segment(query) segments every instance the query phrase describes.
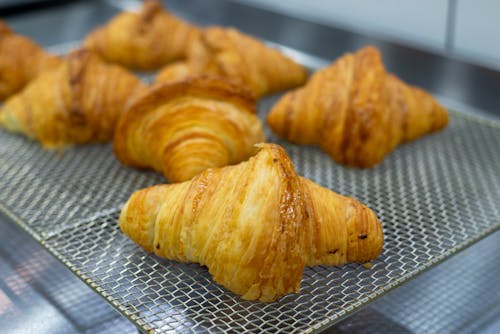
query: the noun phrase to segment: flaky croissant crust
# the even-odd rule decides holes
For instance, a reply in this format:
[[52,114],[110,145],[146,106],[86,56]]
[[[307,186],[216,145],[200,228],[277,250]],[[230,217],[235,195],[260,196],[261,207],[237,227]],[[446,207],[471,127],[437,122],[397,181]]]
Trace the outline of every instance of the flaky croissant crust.
[[378,163],[399,144],[419,137],[427,133],[436,131],[446,126],[448,119],[446,110],[429,94],[418,88],[407,85],[393,75],[386,72],[379,51],[373,47],[366,47],[353,54],[346,54],[327,67],[315,73],[305,86],[284,95],[275,105],[267,117],[267,121],[273,131],[294,143],[318,145],[339,163],[360,167],[370,167]]
[[218,167],[239,162],[248,158],[254,152],[253,145],[264,140],[261,122],[255,114],[255,101],[247,90],[239,86],[218,78],[204,76],[170,84],[156,84],[135,100],[119,120],[114,140],[114,151],[118,159],[126,165],[142,168],[149,167],[164,174],[166,178],[173,182],[187,180],[208,167]]
[[234,166],[207,170],[187,182],[155,186],[135,192],[123,208],[119,220],[122,231],[146,250],[164,258],[185,262],[195,262],[207,266],[215,281],[246,299],[265,301],[272,301],[287,293],[298,292],[304,266],[323,265],[339,265],[349,262],[365,262],[373,259],[381,253],[383,241],[381,224],[373,212],[365,206],[353,199],[339,195],[296,174],[292,163],[282,148],[273,144],[260,144],[258,153],[247,161]]
[[15,33],[10,29],[6,23],[0,20],[0,101],[7,98],[23,89],[27,84],[41,73],[55,69],[62,62],[59,58],[46,52],[34,42],[28,38]]
[[122,113],[129,98],[144,88],[139,79],[121,67],[103,63],[96,55],[84,49],[74,51],[67,56],[57,69],[42,74],[34,80],[20,93],[12,97],[5,103],[0,111],[0,124],[11,131],[24,134],[31,138],[36,139],[46,148],[58,148],[71,144],[82,144],[92,142],[106,142],[112,139],[118,117]]
[[127,67],[140,70],[154,70],[171,62],[186,57],[189,46],[198,34],[198,28],[178,18],[164,9],[158,0],[145,0],[139,12],[124,12],[116,16],[106,25],[91,32],[84,42],[86,47],[96,52],[107,61],[120,64]]
[[165,67],[157,76],[156,82],[165,82],[183,79],[189,76],[204,74],[214,75],[232,80],[249,88],[257,98],[262,96],[298,86],[304,83],[307,77],[306,69],[282,53],[266,45],[258,39],[243,33],[233,28],[214,27],[207,27],[190,46],[188,60]]

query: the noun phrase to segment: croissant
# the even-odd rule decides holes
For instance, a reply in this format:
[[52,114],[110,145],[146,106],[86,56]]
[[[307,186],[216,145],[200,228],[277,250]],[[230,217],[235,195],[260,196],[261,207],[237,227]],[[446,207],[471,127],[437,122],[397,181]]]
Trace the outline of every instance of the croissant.
[[97,29],[89,34],[84,43],[86,47],[96,52],[107,61],[120,64],[129,68],[141,70],[153,70],[175,60],[185,58],[187,53],[188,47],[198,34],[198,28],[183,21],[165,10],[158,0],[145,0],[139,13],[125,12],[120,14],[115,17],[106,25]]
[[85,50],[77,50],[70,54],[56,70],[44,73],[31,82],[23,91],[7,100],[0,111],[0,125],[9,130],[16,133],[21,133],[33,139],[37,139],[45,148],[59,148],[68,144],[80,144],[92,142],[105,142],[112,139],[119,114],[124,110],[128,98],[141,90],[143,86],[139,79],[119,66],[105,64],[94,54]]
[[305,266],[323,265],[340,265],[350,262],[365,262],[374,259],[381,253],[383,242],[382,227],[374,212],[353,198],[344,197],[295,174],[293,163],[282,148],[274,144],[260,144],[258,153],[247,161],[234,166],[207,170],[188,181],[181,183],[155,186],[135,192],[122,209],[119,220],[120,227],[123,232],[147,251],[168,259],[184,262],[195,262],[206,266],[215,281],[245,299],[270,302],[288,293],[299,291],[302,274]]
[[151,167],[173,182],[184,181],[208,168],[234,164],[246,159],[254,152],[254,144],[265,141],[261,122],[255,114],[255,102],[250,93],[241,87],[218,78],[208,77],[199,77],[170,84],[159,84],[152,87],[134,102],[120,118],[114,138],[114,151],[118,159],[126,165],[140,168]]
[[203,31],[191,46],[187,61],[165,67],[157,76],[156,82],[165,82],[182,79],[192,75],[209,74],[231,79],[250,88],[256,97],[273,93],[282,90],[299,86],[305,82],[307,75],[306,69],[278,51],[267,46],[257,39],[242,33],[232,28],[210,27]]
[[28,38],[14,33],[11,30],[6,23],[0,20],[0,101],[1,101],[21,90],[25,85],[41,73],[55,68],[59,65],[61,61],[58,57],[48,54],[39,46]]
[[267,117],[267,121],[271,129],[280,136],[294,143],[318,145],[335,160],[342,164],[359,167],[370,167],[382,161],[397,145],[445,127],[448,121],[447,111],[429,94],[422,90],[404,83],[392,74],[387,73],[382,62],[380,53],[375,47],[366,47],[353,54],[346,54],[328,67],[315,73],[304,87],[285,94],[273,107]]

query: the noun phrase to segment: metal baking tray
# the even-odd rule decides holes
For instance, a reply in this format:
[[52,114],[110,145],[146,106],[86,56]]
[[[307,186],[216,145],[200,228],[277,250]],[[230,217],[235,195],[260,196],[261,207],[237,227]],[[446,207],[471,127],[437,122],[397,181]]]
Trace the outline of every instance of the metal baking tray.
[[[350,169],[337,164],[318,148],[290,144],[277,138],[265,127],[268,140],[283,145],[294,162],[299,173],[339,193],[357,198],[375,211],[383,223],[385,238],[384,252],[369,269],[355,263],[340,267],[319,266],[305,269],[300,293],[288,295],[272,303],[246,302],[213,282],[207,270],[196,264],[183,264],[161,259],[146,253],[121,233],[117,225],[120,208],[134,190],[166,181],[154,172],[139,171],[122,166],[114,157],[110,145],[92,145],[69,148],[62,152],[45,151],[35,142],[0,130],[0,209],[23,228],[53,255],[127,317],[143,332],[264,332],[311,333],[324,329],[429,268],[500,228],[500,156],[498,146],[500,142],[500,122],[464,112],[451,110],[451,122],[445,130],[399,147],[381,164],[370,170]],[[282,48],[314,70],[330,61],[288,47]],[[259,114],[262,120],[277,96],[261,101]],[[72,43],[53,47],[64,52]]]

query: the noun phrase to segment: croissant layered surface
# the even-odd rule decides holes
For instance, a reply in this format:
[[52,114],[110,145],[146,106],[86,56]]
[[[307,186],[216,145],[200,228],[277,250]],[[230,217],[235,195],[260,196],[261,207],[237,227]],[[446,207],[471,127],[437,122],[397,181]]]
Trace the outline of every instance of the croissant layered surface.
[[122,113],[129,98],[144,88],[139,79],[121,67],[105,64],[97,56],[86,50],[77,50],[68,55],[60,66],[55,70],[42,74],[29,84],[23,91],[7,100],[0,111],[0,125],[10,131],[23,134],[33,139],[40,141],[43,146],[49,148],[57,148],[70,144],[82,144],[92,142],[106,142],[112,139],[118,116]]
[[241,87],[218,78],[210,77],[198,77],[170,84],[158,84],[152,87],[135,101],[120,119],[114,139],[114,151],[119,160],[126,165],[142,168],[150,167],[161,173],[172,182],[184,181],[208,168],[238,163],[248,158],[254,151],[254,144],[265,141],[261,122],[255,114],[255,102],[250,93]]
[[234,166],[207,170],[188,181],[181,183],[155,186],[135,192],[123,208],[119,220],[122,231],[147,251],[168,259],[184,262],[195,262],[207,266],[214,280],[245,299],[265,301],[272,301],[287,293],[298,292],[304,267],[315,265],[340,265],[349,262],[364,262],[374,259],[382,252],[383,236],[380,222],[370,209],[353,199],[339,195],[296,174],[292,163],[282,148],[273,144],[259,144],[259,152],[247,161]]
[[280,136],[294,143],[318,145],[336,161],[346,165],[360,167],[370,167],[382,161],[398,144],[415,139],[425,134],[444,128],[448,121],[447,111],[428,93],[418,88],[406,84],[392,74],[387,73],[383,65],[380,52],[375,47],[366,47],[353,54],[346,54],[331,65],[315,73],[304,87],[295,90],[284,95],[276,104],[268,115],[267,121],[272,130]]
[[62,62],[59,58],[46,52],[34,42],[27,38],[13,32],[6,23],[0,20],[0,101],[1,101],[18,92],[42,72],[49,71],[56,68]]
[[112,19],[108,24],[93,31],[85,40],[85,46],[96,52],[107,61],[120,64],[129,68],[141,70],[153,70],[179,59],[185,58],[189,46],[198,34],[198,28],[167,12],[157,0],[145,0],[141,9],[138,13],[128,12],[121,13]]
[[202,32],[191,46],[187,61],[167,66],[157,76],[157,82],[165,82],[182,79],[192,75],[207,74],[219,76],[233,80],[248,87],[258,97],[298,86],[304,83],[307,77],[307,71],[300,65],[278,51],[267,46],[256,38],[247,35],[233,28],[209,27]]

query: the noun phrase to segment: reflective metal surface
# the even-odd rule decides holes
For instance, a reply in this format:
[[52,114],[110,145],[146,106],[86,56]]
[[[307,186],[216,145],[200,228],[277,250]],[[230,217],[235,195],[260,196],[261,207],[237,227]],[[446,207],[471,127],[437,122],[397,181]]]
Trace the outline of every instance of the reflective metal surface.
[[18,227],[7,221],[6,216],[0,215],[0,332],[9,334],[18,333],[56,334],[89,333],[136,333],[136,329],[128,320],[124,318],[93,291],[85,285],[65,267]]
[[[288,296],[276,303],[264,304],[244,302],[212,282],[207,272],[196,265],[184,265],[148,256],[119,232],[115,222],[119,208],[133,190],[146,185],[164,181],[155,174],[134,171],[123,167],[113,158],[110,147],[96,145],[71,149],[60,155],[41,150],[37,144],[0,131],[0,204],[12,217],[78,275],[143,329],[189,331],[222,330],[285,331],[317,331],[330,325],[389,290],[499,227],[500,157],[497,146],[500,139],[500,126],[487,120],[453,112],[451,125],[446,131],[400,147],[381,166],[369,171],[352,170],[337,165],[317,149],[286,144],[268,133],[270,139],[284,145],[301,173],[324,185],[341,193],[355,196],[373,208],[382,220],[387,238],[383,256],[375,261],[372,269],[351,265],[341,268],[316,267],[305,271],[301,294]],[[461,106],[460,111],[478,112],[496,117],[497,107],[500,97],[493,94],[493,84],[500,82],[500,75],[496,72],[317,25],[221,1],[171,1],[169,7],[180,15],[199,23],[232,24],[243,30],[287,47],[292,54],[313,68],[327,63],[338,55],[367,43],[375,43],[382,48],[388,68],[412,83],[419,84],[440,95],[447,106]],[[500,286],[482,256],[495,253],[498,237],[497,233],[476,246],[470,261],[459,260],[463,253],[392,292],[334,327],[329,331],[353,331],[369,322],[374,332],[378,323],[386,326],[380,332],[404,330],[419,333],[465,330],[474,322],[464,320],[477,309],[443,307],[446,311],[431,314],[417,309],[432,311],[431,304],[451,289],[457,297],[454,306],[473,300],[484,302],[484,290],[499,291]],[[51,12],[34,17],[20,17],[9,21],[18,32],[34,36],[46,46],[79,40],[92,28],[118,10],[99,1],[62,7],[57,15]],[[475,275],[463,275],[463,284],[456,280],[461,268],[470,268]],[[495,320],[498,297],[491,297],[490,316]],[[261,102],[261,117],[265,114],[273,98]],[[480,310],[484,322],[482,328],[493,321]],[[462,314],[452,323],[447,315],[451,308],[453,315]],[[483,278],[478,290],[473,283],[479,277]],[[62,328],[70,328],[74,324],[61,321]],[[55,29],[56,25],[69,27],[63,31]],[[453,300],[447,296],[440,305]],[[455,282],[452,290],[447,279]],[[115,1],[120,5],[135,3]]]
[[500,333],[500,268],[497,258],[500,251],[500,230],[484,240],[459,253],[450,259],[386,295],[350,317],[326,330],[324,334],[351,333],[437,333],[475,333],[491,334]]

